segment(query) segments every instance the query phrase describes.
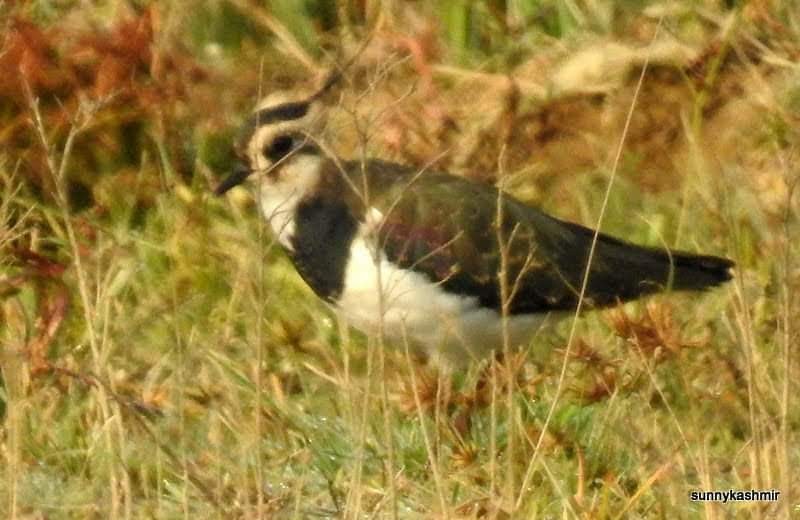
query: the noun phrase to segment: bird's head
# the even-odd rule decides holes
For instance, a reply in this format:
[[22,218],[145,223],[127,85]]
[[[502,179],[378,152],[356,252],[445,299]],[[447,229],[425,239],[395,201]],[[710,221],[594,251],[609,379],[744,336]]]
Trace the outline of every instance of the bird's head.
[[322,88],[310,96],[290,98],[284,93],[278,92],[263,99],[243,126],[234,148],[237,159],[231,172],[214,191],[219,196],[234,187],[247,181],[259,188],[289,187],[294,184],[302,184],[310,169],[316,170],[322,156],[318,139],[324,125],[322,95],[331,88],[333,80],[329,79]]

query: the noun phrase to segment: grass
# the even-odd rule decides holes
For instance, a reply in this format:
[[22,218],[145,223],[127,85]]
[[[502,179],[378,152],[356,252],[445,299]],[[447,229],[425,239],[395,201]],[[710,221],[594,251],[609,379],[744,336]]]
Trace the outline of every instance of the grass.
[[[135,9],[108,3],[102,10],[40,2],[0,7],[7,16],[0,59],[0,82],[0,298],[2,350],[0,515],[10,518],[373,518],[790,518],[800,514],[797,383],[798,269],[797,265],[798,19],[787,0],[730,7],[697,3],[616,5],[609,2],[466,3],[441,1],[426,7],[403,3],[307,2],[301,13],[284,1],[274,10],[237,2],[141,4]],[[243,191],[218,200],[209,192],[228,167],[235,127],[261,94],[306,84],[331,61],[350,59],[364,45],[351,67],[330,130],[331,145],[345,157],[368,153],[422,167],[436,158],[436,167],[497,183],[560,217],[594,225],[604,207],[603,230],[630,240],[729,256],[738,262],[735,282],[704,294],[670,294],[565,321],[535,335],[528,349],[454,373],[438,370],[407,355],[403,348],[348,328],[303,285]],[[694,503],[687,499],[690,490],[780,489],[778,503]],[[636,104],[631,103],[645,62],[648,70]],[[626,136],[618,167],[612,166],[621,137]]]

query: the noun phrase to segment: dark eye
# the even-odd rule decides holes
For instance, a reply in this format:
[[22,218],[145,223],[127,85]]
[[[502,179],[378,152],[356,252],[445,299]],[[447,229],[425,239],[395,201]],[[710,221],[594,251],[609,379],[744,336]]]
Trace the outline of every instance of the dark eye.
[[288,154],[292,149],[294,145],[294,140],[291,136],[285,135],[281,135],[272,140],[264,149],[263,152],[265,156],[274,162],[276,162]]

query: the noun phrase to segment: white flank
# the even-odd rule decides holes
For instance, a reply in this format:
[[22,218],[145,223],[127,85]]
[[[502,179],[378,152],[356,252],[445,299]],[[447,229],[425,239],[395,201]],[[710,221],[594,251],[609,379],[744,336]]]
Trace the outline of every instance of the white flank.
[[[345,288],[338,302],[338,309],[349,323],[369,334],[378,334],[382,329],[384,336],[395,342],[412,341],[412,347],[423,347],[431,357],[440,359],[451,365],[462,365],[471,358],[480,359],[503,347],[502,320],[498,312],[479,307],[477,298],[461,296],[449,293],[422,274],[396,267],[382,254],[376,254],[370,231],[374,224],[368,220],[352,245],[345,277]],[[508,319],[509,347],[518,348],[526,343],[545,319],[546,315],[514,315]],[[381,213],[374,210],[370,213],[373,218]]]

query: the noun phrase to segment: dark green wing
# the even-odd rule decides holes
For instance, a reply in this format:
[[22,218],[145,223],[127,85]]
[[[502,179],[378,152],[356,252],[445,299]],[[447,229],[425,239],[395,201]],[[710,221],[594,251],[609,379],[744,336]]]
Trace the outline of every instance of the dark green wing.
[[[578,225],[557,220],[506,195],[499,197],[496,188],[453,176],[426,172],[415,178],[405,174],[402,182],[379,179],[382,186],[374,190],[376,197],[370,202],[385,215],[379,236],[383,250],[390,261],[423,274],[451,292],[477,298],[481,305],[499,310],[501,306],[501,243],[506,251],[506,281],[512,314],[570,310],[576,307],[594,231]],[[585,302],[590,306],[604,306],[661,290],[669,284],[675,289],[700,289],[729,280],[732,262],[721,258],[658,250],[634,245],[600,234],[591,269]],[[498,201],[502,201],[502,220],[498,234]]]

